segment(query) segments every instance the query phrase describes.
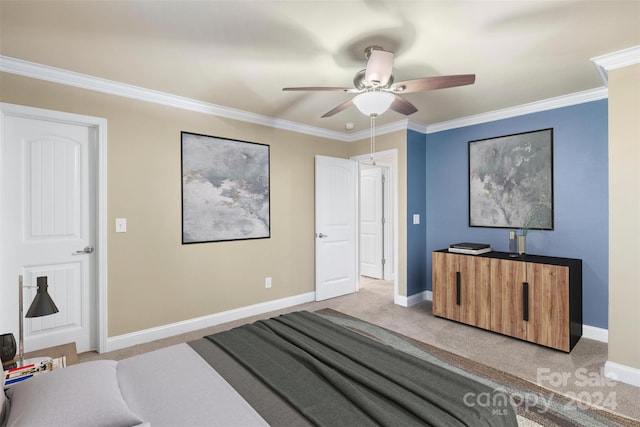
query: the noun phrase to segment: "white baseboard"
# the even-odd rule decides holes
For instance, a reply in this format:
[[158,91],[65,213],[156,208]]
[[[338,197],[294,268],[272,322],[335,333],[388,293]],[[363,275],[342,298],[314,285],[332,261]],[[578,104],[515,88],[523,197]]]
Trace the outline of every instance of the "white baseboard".
[[405,307],[409,307],[424,301],[432,300],[432,291],[423,291],[423,292],[416,294],[409,296],[411,297],[397,296],[395,298],[394,303],[401,306]]
[[[107,338],[106,352],[112,351],[180,334],[185,333],[260,314],[314,301],[316,293],[311,292],[304,294],[244,307],[210,315],[139,331]],[[395,304],[405,307],[409,307],[422,302],[432,300],[432,291],[424,291],[407,297],[401,296],[395,296]],[[587,325],[583,325],[583,337],[603,342],[608,342],[608,330]]]
[[604,367],[604,373],[606,377],[611,379],[629,384],[640,388],[640,369],[630,367],[613,362],[607,361]]
[[315,300],[315,292],[309,292],[309,293],[253,305],[188,320],[165,325],[122,335],[107,338],[107,342],[106,351],[108,352],[152,341],[217,325],[224,323],[289,307],[300,304],[311,302]]
[[587,325],[583,325],[583,337],[586,338],[606,343],[608,343],[608,329],[599,328]]

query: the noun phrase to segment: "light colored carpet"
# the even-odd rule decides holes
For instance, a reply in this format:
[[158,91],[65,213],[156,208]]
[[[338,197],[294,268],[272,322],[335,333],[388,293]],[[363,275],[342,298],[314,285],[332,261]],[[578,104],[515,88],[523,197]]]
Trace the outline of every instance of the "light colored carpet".
[[582,338],[570,354],[565,353],[454,322],[434,317],[431,312],[431,303],[427,301],[407,308],[393,304],[393,283],[363,279],[359,292],[325,301],[303,304],[283,310],[228,323],[209,328],[108,353],[98,354],[94,352],[80,353],[79,362],[104,358],[117,360],[178,343],[190,341],[249,322],[291,311],[304,310],[314,311],[324,308],[330,308],[397,332],[409,337],[476,361],[532,382],[549,389],[550,394],[556,393],[580,398],[587,403],[598,404],[604,409],[636,419],[640,427],[640,388],[606,379],[602,371],[607,358],[607,344]]

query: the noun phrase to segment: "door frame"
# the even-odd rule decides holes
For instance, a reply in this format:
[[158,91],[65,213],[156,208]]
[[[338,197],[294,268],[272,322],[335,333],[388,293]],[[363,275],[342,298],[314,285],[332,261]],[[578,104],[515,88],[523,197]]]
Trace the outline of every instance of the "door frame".
[[0,145],[4,134],[4,124],[6,116],[14,116],[35,119],[39,119],[86,126],[92,129],[97,144],[95,164],[93,165],[97,186],[96,204],[95,208],[96,216],[96,270],[94,275],[96,280],[96,306],[90,309],[97,310],[96,316],[95,335],[99,354],[107,350],[107,266],[107,120],[102,118],[39,108],[7,103],[0,103]]
[[[400,297],[398,289],[398,240],[399,236],[398,215],[398,149],[389,149],[391,150],[380,151],[373,153],[374,157],[391,159],[390,163],[384,162],[384,166],[388,166],[391,181],[389,187],[392,193],[391,208],[392,208],[393,222],[392,226],[393,234],[393,271],[394,293],[394,303],[400,305]],[[358,162],[358,181],[359,183],[360,165],[362,161],[370,161],[372,154],[363,154],[350,157],[350,159]],[[359,254],[359,239],[360,235],[359,224],[357,220],[357,236],[356,240],[357,264],[357,276],[360,277]],[[359,200],[360,195],[359,190],[359,185],[357,185],[355,197]],[[357,214],[359,218],[359,203],[357,204],[358,210]]]

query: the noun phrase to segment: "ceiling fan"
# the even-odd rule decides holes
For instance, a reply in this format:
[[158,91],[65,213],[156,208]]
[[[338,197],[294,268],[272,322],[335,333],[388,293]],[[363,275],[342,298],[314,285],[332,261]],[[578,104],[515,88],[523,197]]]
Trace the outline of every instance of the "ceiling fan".
[[366,115],[374,117],[389,109],[405,115],[416,113],[417,109],[413,104],[397,95],[402,94],[474,84],[476,74],[471,74],[425,77],[394,83],[393,73],[393,65],[394,53],[383,50],[380,46],[370,46],[365,49],[365,55],[368,61],[365,69],[357,72],[353,80],[354,88],[340,87],[285,87],[282,91],[339,91],[357,94],[354,98],[339,105],[321,116],[323,118],[332,116],[354,105]]

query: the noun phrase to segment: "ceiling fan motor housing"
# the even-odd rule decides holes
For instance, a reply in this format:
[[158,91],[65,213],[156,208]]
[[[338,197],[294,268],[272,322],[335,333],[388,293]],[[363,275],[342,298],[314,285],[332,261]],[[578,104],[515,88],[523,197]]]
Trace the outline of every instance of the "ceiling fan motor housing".
[[[358,71],[354,77],[353,81],[355,88],[359,91],[364,91],[370,88],[376,87],[365,80],[366,68],[362,70]],[[387,82],[384,86],[378,86],[379,88],[388,89],[393,84],[394,80],[393,75],[390,75]]]

